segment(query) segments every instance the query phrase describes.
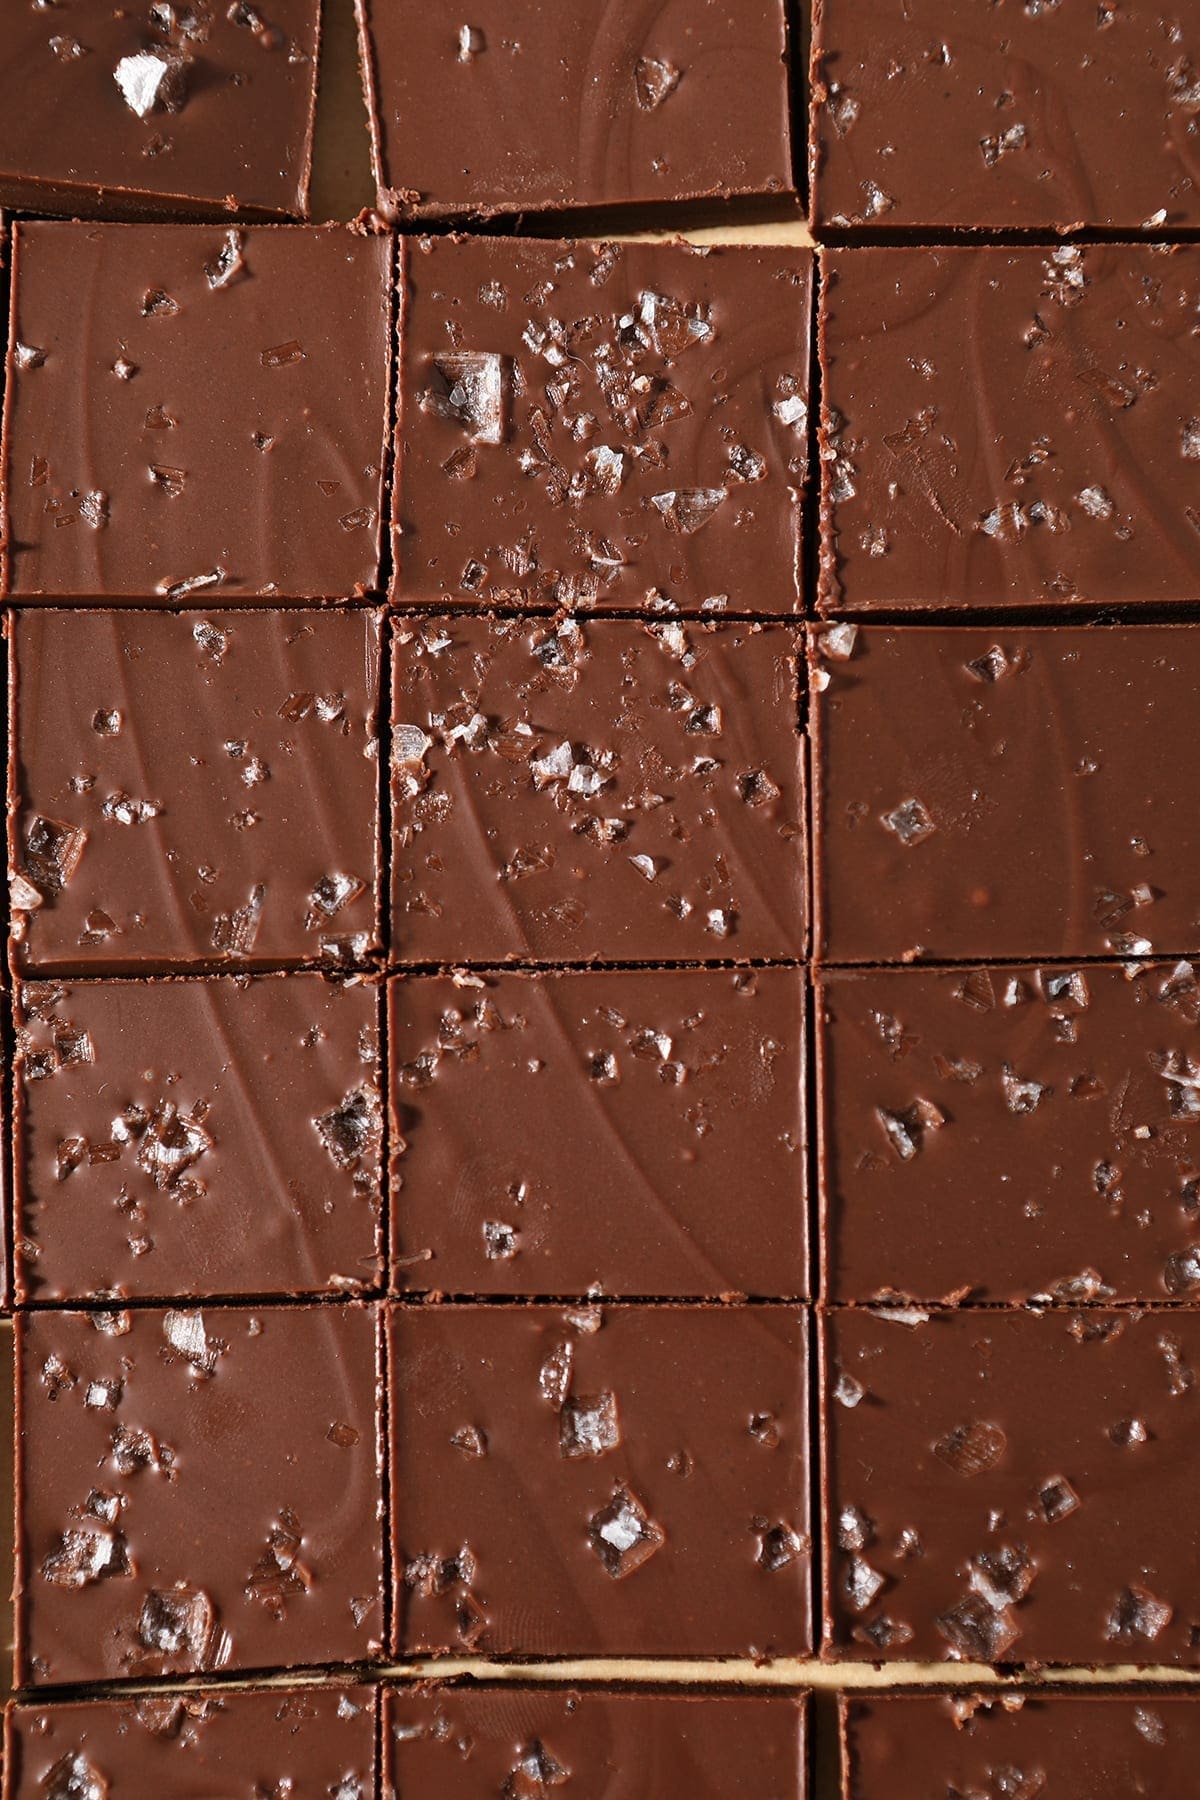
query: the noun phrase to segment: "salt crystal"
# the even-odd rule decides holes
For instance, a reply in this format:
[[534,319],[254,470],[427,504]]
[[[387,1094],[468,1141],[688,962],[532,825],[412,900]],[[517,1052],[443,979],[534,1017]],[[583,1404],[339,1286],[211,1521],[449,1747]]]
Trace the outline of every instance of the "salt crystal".
[[185,96],[186,64],[182,57],[166,50],[154,49],[123,57],[114,68],[114,79],[127,105],[139,118],[144,119],[155,110],[178,112],[183,105]]
[[659,513],[668,531],[679,534],[689,535],[700,529],[708,521],[727,498],[727,490],[723,488],[686,488],[669,490],[650,496],[650,502]]
[[589,1543],[608,1575],[615,1580],[624,1578],[636,1571],[662,1547],[666,1540],[666,1533],[648,1514],[638,1497],[627,1486],[619,1485],[614,1490],[611,1501],[589,1518]]
[[647,111],[655,111],[673,93],[681,78],[681,71],[667,61],[642,56],[635,65],[635,93],[639,107]]
[[937,827],[924,805],[917,798],[910,798],[899,805],[890,812],[880,816],[880,823],[890,832],[894,834],[905,847],[913,847],[926,839],[936,831]]
[[484,352],[447,352],[439,352],[432,360],[441,385],[428,396],[428,403],[443,416],[453,418],[467,430],[473,441],[486,444],[501,444],[505,436],[508,385],[504,358],[497,354]]
[[848,1560],[842,1579],[842,1591],[847,1605],[852,1612],[859,1613],[866,1611],[886,1584],[885,1577],[861,1557],[856,1555]]
[[500,1221],[488,1220],[483,1223],[482,1228],[485,1256],[491,1260],[510,1260],[518,1254],[520,1245],[520,1235],[513,1226]]
[[599,1456],[619,1446],[621,1439],[616,1399],[610,1391],[595,1396],[565,1399],[560,1412],[559,1450],[564,1458],[572,1459],[587,1456]]

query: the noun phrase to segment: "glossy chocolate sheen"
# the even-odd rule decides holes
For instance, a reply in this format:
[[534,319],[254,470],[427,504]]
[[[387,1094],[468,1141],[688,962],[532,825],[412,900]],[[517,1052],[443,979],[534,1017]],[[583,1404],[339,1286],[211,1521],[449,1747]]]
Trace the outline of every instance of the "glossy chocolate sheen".
[[1200,246],[1063,245],[1055,248],[884,248],[825,251],[821,333],[823,373],[821,605],[825,610],[918,606],[1145,605],[1200,599],[1200,521],[1196,467],[1200,454],[1200,369],[1193,348],[1200,293]]
[[53,5],[12,5],[5,14],[5,56],[0,72],[0,202],[41,211],[147,210],[269,213],[304,216],[307,212],[320,21],[319,0],[274,0],[262,13],[247,0],[210,7],[168,4],[115,8],[81,0],[53,0]]
[[695,1800],[806,1800],[806,1697],[721,1697],[691,1693],[562,1692],[486,1685],[472,1690],[391,1688],[384,1693],[384,1791],[406,1800],[435,1795],[441,1800],[491,1800],[502,1794],[534,1798],[562,1787],[580,1800],[665,1800],[669,1796],[693,1796]]
[[393,1307],[388,1309],[395,1653],[573,1656],[804,1654],[810,1646],[806,1319],[798,1308]]
[[680,244],[592,244],[439,237],[407,240],[395,508],[395,597],[405,603],[467,600],[483,604],[644,608],[656,613],[795,612],[799,605],[800,495],[805,482],[812,252],[779,247],[701,250]]
[[1196,42],[1183,14],[1166,16],[1153,0],[994,0],[986,7],[947,7],[943,0],[818,0],[813,12],[813,216],[819,226],[906,228],[985,227],[1150,229],[1200,224],[1200,144],[1197,139]]
[[802,765],[792,633],[783,628],[731,625],[710,628],[617,621],[544,623],[457,618],[396,622],[392,688],[393,956],[401,961],[604,960],[717,960],[802,955],[805,942]]
[[14,291],[4,425],[5,580],[21,601],[81,596],[160,604],[219,604],[222,596],[266,600],[350,597],[378,586],[390,354],[392,241],[344,228],[42,223],[18,223],[13,234]]
[[380,616],[370,612],[167,613],[36,610],[17,613],[12,626],[12,789],[9,828],[17,964],[27,972],[120,972],[203,965],[238,967],[311,961],[336,966],[375,949],[379,848],[377,751]]
[[1103,957],[1179,957],[1200,949],[1200,782],[1194,750],[1194,717],[1200,685],[1200,630],[1196,626],[1002,629],[875,628],[818,637],[812,720],[814,743],[814,905],[817,954],[831,962]]
[[379,1281],[382,1111],[379,1088],[378,997],[373,988],[302,975],[228,979],[24,984],[16,1001],[16,1275],[20,1301],[351,1292]]
[[1200,992],[1192,964],[1182,963],[826,973],[818,988],[821,1135],[820,1184],[826,1295],[836,1300],[867,1300],[890,1294],[925,1301],[964,1299],[1018,1304],[1030,1298],[1194,1303],[1200,1291]]
[[438,7],[401,9],[389,0],[356,0],[372,121],[373,159],[380,208],[393,216],[475,215],[742,194],[782,194],[792,188],[784,0],[627,0],[596,6],[547,6],[543,0],[478,0],[463,19]]
[[932,1795],[1050,1797],[1054,1800],[1095,1800],[1101,1795],[1142,1800],[1179,1800],[1193,1790],[1200,1739],[1200,1707],[1194,1697],[1145,1687],[1112,1694],[1012,1692],[994,1695],[968,1693],[843,1698],[841,1705],[846,1759],[845,1800],[926,1800]]
[[17,1316],[17,1684],[21,1685],[358,1662],[378,1652],[383,1631],[381,1477],[377,1438],[379,1371],[376,1310],[353,1302],[286,1307],[23,1313]]
[[395,980],[389,985],[393,1278],[396,1287],[456,1294],[582,1295],[589,1290],[628,1296],[807,1295],[803,1092],[805,979],[797,968],[753,971],[685,970]]
[[215,1796],[285,1796],[292,1800],[371,1800],[376,1791],[376,1692],[370,1688],[330,1686],[267,1690],[249,1688],[149,1694],[130,1700],[111,1699],[42,1706],[27,1704],[10,1708],[6,1723],[4,1800],[139,1800],[168,1795],[174,1800],[214,1800]]
[[1194,1502],[1200,1318],[1193,1310],[1124,1311],[1093,1307],[1080,1310],[835,1312],[824,1319],[825,1543],[825,1649],[836,1658],[874,1661],[1195,1666],[1200,1660],[1200,1606]]

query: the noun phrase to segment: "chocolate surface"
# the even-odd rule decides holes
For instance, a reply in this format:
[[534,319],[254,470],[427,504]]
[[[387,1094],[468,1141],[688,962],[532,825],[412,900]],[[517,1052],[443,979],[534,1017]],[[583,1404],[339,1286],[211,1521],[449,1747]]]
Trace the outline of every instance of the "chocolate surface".
[[5,411],[3,465],[7,590],[24,601],[60,596],[212,604],[221,598],[344,598],[377,587],[388,401],[391,241],[343,228],[42,223],[13,227],[14,298]]
[[521,975],[395,980],[389,985],[393,1169],[393,1279],[397,1287],[457,1294],[684,1296],[804,1296],[807,1288],[803,1096],[804,982],[799,969]]
[[874,628],[819,636],[814,703],[814,905],[817,952],[828,961],[1119,956],[1183,956],[1200,947],[1200,833],[1193,723],[1200,684],[1200,629],[1167,627],[978,629]]
[[810,1645],[806,1324],[797,1308],[407,1308],[389,1307],[395,1653],[671,1655],[803,1654]]
[[8,835],[18,962],[25,970],[105,972],[202,965],[242,967],[313,960],[336,965],[377,947],[379,618],[376,613],[260,612],[187,614],[37,610],[17,614],[12,627],[12,802]]
[[376,1790],[376,1693],[368,1687],[301,1687],[289,1691],[244,1689],[147,1695],[138,1700],[104,1700],[47,1706],[19,1705],[8,1711],[4,1800],[147,1800],[148,1796],[171,1796],[173,1800],[214,1800],[214,1796],[286,1796],[292,1800],[370,1800]]
[[356,0],[363,40],[379,204],[385,212],[409,217],[500,212],[788,191],[792,185],[787,94],[786,29],[784,0],[619,0],[613,5],[547,8],[540,0],[477,0],[465,25],[439,8],[401,10],[387,0]]
[[1200,988],[1191,964],[890,971],[826,974],[818,989],[822,1121],[820,1178],[826,1294],[836,1300],[864,1300],[890,1294],[923,1300],[963,1298],[1015,1304],[1032,1297],[1193,1303],[1200,1290]]
[[[884,606],[1027,606],[1038,603],[1147,604],[1195,600],[1200,596],[1200,527],[1196,464],[1200,456],[1200,381],[1193,336],[1200,291],[1200,247],[1062,245],[1056,248],[859,249],[823,251],[822,552],[818,602],[826,609]],[[930,132],[940,163],[947,146]]]
[[0,72],[0,202],[44,211],[147,210],[307,214],[320,18],[319,0],[274,0],[263,14],[245,0],[232,5],[107,7],[84,0],[54,0],[52,5],[13,5],[6,10],[5,53]]
[[1006,1693],[850,1698],[842,1701],[847,1767],[845,1800],[925,1800],[932,1794],[1053,1796],[1053,1800],[1095,1800],[1099,1794],[1153,1800],[1177,1800],[1191,1790],[1200,1740],[1200,1708],[1195,1699],[1149,1687],[1112,1695]]
[[780,627],[652,625],[623,621],[540,623],[471,619],[396,622],[392,687],[393,955],[404,961],[485,961],[521,957],[574,960],[738,959],[802,954],[805,940],[802,771],[792,633]]
[[443,237],[407,240],[402,386],[395,501],[395,596],[405,603],[462,600],[493,604],[644,608],[659,612],[792,612],[797,610],[801,491],[805,481],[812,252],[778,247],[699,250],[680,244],[586,244]]
[[140,1309],[128,1312],[38,1312],[18,1315],[17,1685],[360,1661],[378,1652],[383,1631],[381,1477],[377,1447],[378,1355],[376,1310],[353,1302],[255,1309]]
[[681,1693],[582,1693],[485,1686],[473,1690],[392,1688],[384,1693],[384,1792],[405,1799],[437,1794],[441,1800],[493,1800],[497,1794],[536,1796],[562,1786],[581,1800],[659,1800],[684,1793],[700,1800],[804,1800],[806,1700],[785,1696],[730,1698]]
[[18,1299],[65,1300],[103,1296],[174,1297],[352,1291],[379,1281],[382,1111],[379,1089],[378,996],[370,987],[299,977],[24,984],[16,1005],[16,1239]]
[[1194,1505],[1200,1318],[1194,1311],[1120,1311],[1097,1308],[1046,1311],[836,1312],[824,1320],[825,1541],[825,1646],[837,1658],[869,1660],[1195,1665],[1200,1658],[1200,1590]]
[[815,8],[813,60],[813,215],[818,226],[1108,228],[1131,230],[1200,224],[1200,141],[1197,137],[1196,37],[1186,13],[1166,17],[1151,0],[1048,0],[995,0],[985,8],[947,8],[943,0],[820,0]]

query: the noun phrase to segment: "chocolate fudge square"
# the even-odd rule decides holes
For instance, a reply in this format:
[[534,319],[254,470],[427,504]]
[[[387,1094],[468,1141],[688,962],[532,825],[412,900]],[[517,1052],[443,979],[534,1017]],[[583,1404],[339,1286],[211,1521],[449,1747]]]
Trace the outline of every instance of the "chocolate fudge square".
[[845,621],[816,636],[812,707],[814,815],[814,914],[818,955],[826,961],[862,963],[992,959],[1186,957],[1200,950],[1200,782],[1192,749],[1196,696],[1200,689],[1200,631],[1194,625],[1023,628],[856,627]]
[[827,611],[913,607],[1150,606],[1195,601],[1200,595],[1200,524],[1195,472],[1200,453],[1200,377],[1191,337],[1200,293],[1200,246],[1062,244],[1054,247],[867,248],[824,251],[820,334],[823,378],[820,606]]
[[690,1656],[803,1655],[810,1646],[806,1318],[795,1307],[391,1306],[388,1311],[395,1654]]
[[365,984],[300,975],[204,979],[23,983],[16,998],[15,1230],[18,1297],[23,1301],[351,1293],[377,1284],[381,1276],[382,1140],[377,991]]
[[689,1794],[697,1800],[805,1800],[808,1790],[806,1775],[807,1697],[788,1695],[721,1696],[682,1692],[586,1692],[486,1686],[460,1690],[429,1685],[388,1688],[384,1693],[384,1791],[402,1796],[438,1795],[441,1800],[490,1800],[506,1792],[533,1796],[573,1784],[581,1794],[600,1796],[625,1786],[630,1794],[648,1797]]
[[542,242],[444,237],[406,240],[396,497],[394,597],[405,603],[642,608],[652,613],[795,612],[799,607],[800,504],[806,473],[812,252],[779,246],[700,249],[682,244]]
[[833,1659],[984,1664],[1195,1665],[1200,1658],[1200,1607],[1193,1491],[1200,1359],[1200,1317],[1192,1311],[1091,1308],[1031,1310],[842,1309],[823,1319],[824,1559],[825,1650]]
[[356,0],[379,206],[385,213],[406,218],[472,215],[786,192],[793,188],[789,132],[786,8],[781,0],[681,0],[649,9],[638,0],[548,9],[537,0],[478,0],[465,24],[439,8],[400,8],[386,0]]
[[804,977],[797,968],[478,975],[395,979],[389,984],[393,1281],[398,1289],[459,1294],[583,1295],[590,1290],[623,1296],[788,1297],[807,1295],[804,1091]]
[[1168,18],[1150,6],[1088,0],[997,0],[987,7],[948,7],[943,0],[820,0],[814,8],[812,86],[812,187],[814,220],[819,227],[910,229],[978,227],[1063,231],[1088,227],[1134,232],[1200,224],[1200,139],[1197,135],[1196,45],[1184,11]]
[[54,0],[54,4],[12,6],[6,14],[5,58],[0,71],[0,203],[36,211],[93,213],[112,208],[140,212],[307,216],[321,18],[319,0],[275,0],[261,12],[247,0],[210,7],[162,3],[114,8],[83,0]]
[[377,1690],[329,1685],[278,1689],[241,1689],[143,1693],[139,1697],[11,1706],[6,1717],[5,1794],[8,1800],[139,1800],[145,1796],[172,1796],[174,1800],[211,1800],[216,1794],[286,1794],[290,1800],[368,1800],[375,1793],[376,1765]]
[[160,605],[353,597],[378,586],[390,357],[392,247],[389,237],[339,228],[31,223],[13,228],[13,305],[2,445],[6,590],[24,602],[82,597]]
[[377,1309],[348,1302],[248,1309],[223,1307],[22,1313],[17,1318],[17,1684],[63,1684],[366,1661],[380,1652],[383,1629],[383,1534],[379,1429],[380,1369]]
[[1103,1794],[1171,1800],[1190,1791],[1200,1742],[1200,1708],[1193,1696],[1141,1685],[1105,1694],[1016,1690],[843,1697],[841,1701],[846,1800],[924,1800],[932,1793],[986,1794],[992,1781],[1008,1782],[1012,1793],[1049,1794],[1056,1800],[1092,1800]]
[[1016,1304],[1037,1300],[1193,1303],[1200,1290],[1200,985],[1191,963],[1131,963],[825,972],[817,986],[820,1134],[819,1177],[826,1295],[839,1302],[888,1298]]
[[395,622],[392,697],[392,955],[400,962],[740,960],[803,955],[805,940],[802,767],[792,633],[784,627],[445,618]]
[[192,966],[242,967],[315,962],[334,968],[367,955],[378,946],[379,804],[377,768],[380,620],[374,612],[256,611],[172,614],[33,609],[13,619],[9,844],[16,957],[25,972],[135,973]]

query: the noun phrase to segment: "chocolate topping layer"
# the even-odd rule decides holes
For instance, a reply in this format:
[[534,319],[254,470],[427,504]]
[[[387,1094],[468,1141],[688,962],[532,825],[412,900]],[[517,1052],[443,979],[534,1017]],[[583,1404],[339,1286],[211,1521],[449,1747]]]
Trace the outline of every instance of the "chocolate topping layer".
[[3,447],[7,591],[25,601],[80,596],[174,604],[219,604],[222,598],[346,598],[378,586],[390,354],[392,241],[339,228],[27,223],[13,227],[14,282]]
[[590,1289],[626,1296],[800,1296],[807,1293],[803,1095],[804,983],[799,969],[661,971],[397,980],[389,985],[393,1169],[393,1279],[396,1287],[464,1294],[580,1295]]
[[544,623],[455,618],[396,622],[392,686],[393,956],[402,961],[497,961],[517,957],[647,961],[801,955],[805,940],[802,771],[792,634],[783,628],[731,625],[710,628],[617,621]]
[[147,1694],[136,1700],[103,1700],[47,1706],[19,1705],[9,1710],[6,1723],[6,1796],[36,1796],[38,1800],[146,1800],[150,1796],[171,1796],[171,1800],[212,1800],[215,1795],[287,1796],[289,1800],[366,1800],[375,1794],[377,1692],[367,1687],[319,1687],[268,1690],[240,1689]]
[[838,1311],[824,1319],[825,1535],[825,1650],[842,1659],[1077,1664],[1196,1664],[1200,1659],[1200,1582],[1196,1574],[1194,1501],[1200,1318],[1193,1310],[1117,1311],[1096,1307],[1075,1311]]
[[16,1241],[18,1299],[61,1300],[108,1296],[158,1297],[354,1291],[380,1279],[381,1119],[377,995],[371,987],[300,977],[25,984],[16,1002]]
[[17,963],[28,972],[107,972],[222,964],[236,967],[315,960],[336,966],[377,947],[379,614],[359,612],[117,613],[35,610],[16,614],[12,629],[12,752],[9,845]]
[[812,149],[814,218],[819,227],[1026,227],[1061,230],[1091,226],[1133,230],[1200,224],[1199,32],[1188,8],[1167,14],[1151,0],[996,0],[985,6],[947,6],[944,0],[819,0],[814,7]]
[[825,974],[818,989],[821,1108],[820,1178],[826,1294],[835,1300],[866,1300],[890,1294],[921,1300],[964,1298],[1013,1304],[1032,1298],[1194,1303],[1200,1292],[1200,989],[1192,964],[1181,963],[918,970]]
[[818,635],[812,718],[814,745],[814,904],[817,953],[827,961],[1125,956],[1182,956],[1200,949],[1200,790],[1194,742],[1195,700],[1200,688],[1200,627],[975,629],[836,627]]
[[475,0],[466,24],[439,8],[399,8],[389,0],[358,0],[380,207],[406,217],[503,212],[789,191],[792,185],[788,110],[784,0],[617,0],[604,6],[546,6],[539,0]]
[[377,1444],[379,1369],[376,1310],[357,1303],[281,1307],[25,1313],[17,1316],[18,1464],[16,1681],[21,1685],[354,1662],[378,1653],[383,1629],[380,1454]]
[[1118,1695],[1012,1692],[855,1697],[842,1700],[847,1800],[925,1800],[932,1794],[1052,1796],[1054,1800],[1094,1800],[1100,1795],[1140,1797],[1144,1800],[1178,1800],[1192,1788],[1200,1739],[1200,1707],[1194,1697],[1141,1686]]
[[731,1698],[682,1693],[573,1692],[485,1686],[473,1690],[391,1688],[384,1693],[384,1780],[397,1795],[438,1795],[440,1800],[489,1800],[506,1793],[531,1799],[561,1787],[588,1800],[620,1794],[623,1800],[662,1800],[669,1795],[691,1795],[697,1800],[804,1800],[807,1790],[805,1762],[807,1698],[784,1695]]
[[798,605],[800,494],[805,482],[812,253],[802,249],[745,247],[705,250],[674,244],[588,244],[442,238],[408,240],[395,503],[395,597],[404,602],[473,601],[484,604],[646,608],[657,613],[794,612]]
[[53,0],[47,3],[6,8],[4,57],[0,69],[0,203],[43,211],[90,212],[111,208],[167,212],[307,214],[320,26],[320,0],[273,0],[261,11],[247,0],[213,6],[161,3],[115,8],[82,0]]
[[403,1307],[388,1308],[396,1654],[689,1655],[803,1654],[810,1645],[806,1320],[796,1308]]
[[862,249],[823,251],[822,563],[818,601],[824,610],[911,606],[1028,606],[1040,603],[1157,604],[1200,599],[1200,518],[1196,467],[1200,454],[1200,372],[1194,337],[1200,293],[1200,246],[1061,245],[1055,248]]

